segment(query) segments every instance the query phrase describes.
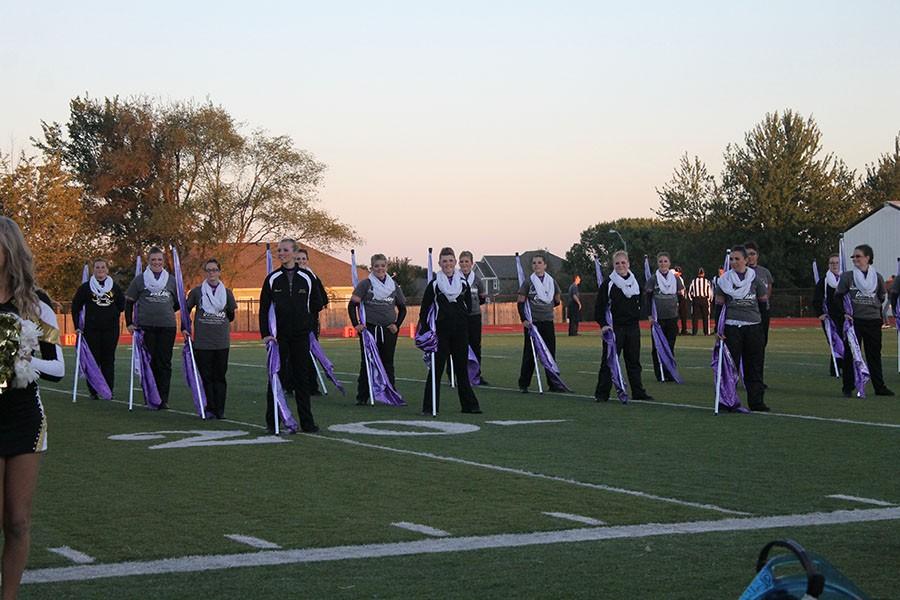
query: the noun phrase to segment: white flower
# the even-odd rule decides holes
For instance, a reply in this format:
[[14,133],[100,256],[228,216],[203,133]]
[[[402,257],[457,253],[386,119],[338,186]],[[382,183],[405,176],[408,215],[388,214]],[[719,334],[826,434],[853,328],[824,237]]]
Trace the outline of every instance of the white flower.
[[29,360],[21,359],[17,359],[15,362],[15,377],[13,381],[13,387],[20,388],[24,388],[39,378],[38,372],[34,369]]

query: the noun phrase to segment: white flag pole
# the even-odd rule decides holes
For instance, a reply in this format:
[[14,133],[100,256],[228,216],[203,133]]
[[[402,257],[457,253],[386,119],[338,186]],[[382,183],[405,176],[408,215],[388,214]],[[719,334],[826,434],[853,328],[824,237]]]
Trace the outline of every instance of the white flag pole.
[[[430,352],[431,374],[432,408],[432,418],[437,416],[437,380],[435,352]],[[428,249],[428,258],[427,262],[428,268],[428,281],[427,285],[431,285],[431,278],[433,274],[433,260],[432,256],[433,250],[430,246]],[[438,333],[434,330],[435,338]]]
[[314,366],[319,384],[322,389],[324,395],[328,396],[328,391],[320,368],[318,362],[315,357],[311,350],[310,355],[313,365]]
[[83,333],[77,333],[76,356],[72,396],[72,402],[77,403],[77,391],[80,368],[80,353],[83,337]]
[[[199,375],[195,359],[192,343],[192,338],[188,336],[186,341],[188,348],[191,361],[192,370],[194,375],[195,382],[198,387],[197,393],[199,398],[203,398],[200,392],[201,392],[202,381]],[[201,417],[204,421],[206,418],[206,411],[202,401],[201,403],[200,401]]]
[[454,363],[452,355],[449,358],[450,380],[451,388],[456,388],[456,381]]
[[[721,390],[722,370],[724,351],[725,341],[718,338],[719,322],[723,317],[725,306],[723,305],[719,318],[716,323],[716,335],[720,346],[717,366],[716,387],[716,391],[714,411],[715,416],[719,414],[719,406],[721,395]],[[725,272],[727,272],[729,267],[730,249],[726,249],[725,266]],[[714,289],[713,292],[713,301],[715,297]]]

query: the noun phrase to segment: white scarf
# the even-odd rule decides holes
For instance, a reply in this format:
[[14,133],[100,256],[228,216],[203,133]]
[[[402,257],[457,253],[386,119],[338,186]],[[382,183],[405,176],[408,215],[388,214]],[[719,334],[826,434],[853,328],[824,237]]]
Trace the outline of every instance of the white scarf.
[[456,302],[458,296],[462,293],[463,287],[463,278],[460,273],[454,272],[453,282],[451,283],[447,275],[444,274],[443,271],[439,271],[436,276],[436,284],[441,293],[443,293],[451,303]]
[[97,296],[101,296],[105,295],[111,291],[113,283],[112,278],[108,276],[105,278],[102,284],[92,275],[89,280],[89,284],[91,292]]
[[677,294],[677,279],[673,271],[669,270],[664,276],[660,270],[656,270],[656,276],[657,284],[661,294],[668,295],[673,295]]
[[373,296],[374,300],[379,301],[384,301],[391,297],[395,293],[396,285],[391,276],[387,275],[382,283],[374,273],[369,273],[368,278],[371,283]]
[[143,280],[145,288],[149,290],[152,293],[158,293],[166,288],[169,277],[169,273],[164,269],[162,270],[158,280],[154,275],[149,266],[143,271]]
[[555,293],[555,283],[553,278],[546,271],[543,277],[543,282],[537,274],[531,273],[530,280],[535,290],[537,300],[544,304],[553,304]]
[[875,294],[878,284],[878,275],[876,270],[870,265],[866,274],[865,275],[856,267],[853,268],[853,277],[855,286],[859,292],[866,296],[873,297]]
[[227,301],[227,294],[224,284],[220,282],[214,290],[207,280],[201,284],[201,306],[204,312],[212,314],[218,314],[224,311]]
[[468,275],[463,274],[461,270],[460,273],[464,278],[470,287],[474,289],[475,283],[475,272],[473,268]]
[[830,270],[827,270],[825,277],[825,285],[833,289],[837,288],[839,281],[839,277]]
[[745,272],[745,276],[743,281],[741,281],[736,271],[730,270],[719,278],[717,284],[723,292],[727,294],[736,300],[745,299],[748,295],[752,285],[756,277],[755,271],[749,267]]
[[622,291],[626,298],[630,298],[640,293],[640,287],[633,273],[629,270],[627,279],[623,277],[614,271],[610,275],[610,281],[614,284]]

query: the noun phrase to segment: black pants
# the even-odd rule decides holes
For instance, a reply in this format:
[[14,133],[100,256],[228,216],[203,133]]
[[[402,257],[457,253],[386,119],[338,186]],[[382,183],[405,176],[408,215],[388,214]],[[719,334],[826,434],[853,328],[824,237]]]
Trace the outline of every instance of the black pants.
[[765,304],[760,304],[759,306],[761,318],[761,322],[763,333],[763,346],[764,350],[761,362],[761,375],[764,380],[765,356],[765,349],[767,346],[769,337],[770,321],[770,308]]
[[578,330],[581,318],[579,305],[573,302],[567,306],[567,313],[569,321],[568,334],[570,336],[574,336],[578,335]]
[[144,340],[150,359],[151,369],[163,404],[167,403],[169,396],[172,367],[171,361],[176,334],[176,327],[142,327],[144,334]]
[[[884,381],[881,361],[882,341],[882,319],[854,319],[853,324],[860,346],[864,353],[865,360],[869,370],[871,381],[876,392],[882,391],[887,389]],[[843,370],[843,392],[851,392],[855,389],[853,360],[849,344],[845,338],[845,354],[846,366]]]
[[738,327],[726,324],[724,332],[727,347],[732,356],[735,365],[739,368],[743,360],[743,377],[748,397],[748,404],[751,409],[764,406],[763,365],[763,360],[765,349],[764,330],[762,324],[757,324]]
[[698,320],[702,320],[704,335],[709,335],[709,318],[710,310],[709,301],[705,298],[695,298],[692,302],[692,334],[696,336],[698,329]]
[[[662,319],[658,320],[673,356],[674,356],[675,345],[678,334],[678,318],[671,319]],[[652,356],[654,372],[657,381],[662,381],[660,370],[661,366],[659,360],[655,343],[651,337],[652,345]],[[666,382],[673,382],[673,376],[666,368],[664,373]]]
[[[394,358],[398,333],[391,333],[386,326],[379,326],[367,323],[366,327],[375,339],[379,356],[382,362],[391,385],[395,384]],[[361,355],[361,360],[356,399],[360,401],[369,401],[369,385],[367,368],[363,348],[362,335],[359,339]]]
[[[440,405],[440,383],[448,358],[452,356],[456,378],[456,383],[461,409],[464,413],[479,410],[479,404],[470,383],[467,370],[467,360],[469,343],[466,323],[451,321],[437,323],[438,348],[435,354],[436,388],[436,405],[439,411]],[[424,391],[422,411],[430,414],[432,407],[432,378],[435,374],[429,369]]]
[[225,405],[227,390],[227,382],[226,377],[228,366],[229,349],[195,349],[194,353],[198,371],[203,382],[206,399],[206,412],[211,413],[219,419],[224,418]]
[[[482,364],[482,316],[479,311],[479,315],[469,315],[467,320],[468,338],[468,344],[472,349],[479,363],[480,368]],[[479,367],[479,377],[482,371]]]
[[[286,395],[293,390],[297,407],[298,419],[302,431],[314,431],[316,427],[311,408],[308,373],[312,368],[308,333],[302,333],[296,336],[277,340],[281,360],[279,378]],[[274,430],[274,418],[272,389],[269,384],[266,406],[266,423],[269,430]]]
[[[524,339],[522,359],[519,379],[517,384],[521,388],[528,388],[535,371],[535,366],[534,353],[529,332],[526,330],[524,333]],[[531,326],[535,327],[547,346],[551,355],[555,358],[556,344],[554,324],[552,321],[534,321]],[[549,387],[550,379],[545,370],[545,381]]]
[[[830,346],[830,338],[829,340],[829,351],[828,360],[829,374],[832,376],[841,375],[845,367],[845,359],[840,357],[832,357]],[[833,321],[839,337],[843,338],[843,317],[834,318],[832,315],[832,321]],[[828,335],[828,330],[827,330],[824,322],[822,322],[821,326],[827,337]],[[839,372],[835,374],[835,361],[837,364]]]
[[[119,335],[119,328],[89,329],[83,331],[84,338],[111,392],[114,390],[115,365],[115,356]],[[91,396],[96,396],[96,392],[88,382],[87,386]]]
[[678,303],[679,317],[681,322],[680,333],[682,335],[687,335],[687,322],[691,312],[691,306],[689,301],[683,297],[678,297]]
[[[628,379],[632,398],[640,398],[648,395],[642,384],[640,357],[641,334],[639,324],[613,327],[616,338],[617,351],[623,355]],[[595,394],[596,398],[604,400],[608,399],[613,384],[612,379],[612,373],[606,361],[609,346],[604,342],[601,362]],[[677,319],[673,319],[676,331],[677,329]]]

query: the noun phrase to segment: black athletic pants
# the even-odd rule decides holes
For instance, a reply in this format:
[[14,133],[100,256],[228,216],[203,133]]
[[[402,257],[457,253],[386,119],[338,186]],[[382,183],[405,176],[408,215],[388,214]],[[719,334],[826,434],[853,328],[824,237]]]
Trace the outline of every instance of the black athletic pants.
[[579,305],[573,302],[572,302],[568,304],[567,313],[569,321],[568,334],[570,336],[574,336],[578,335],[578,330],[581,318]]
[[[631,325],[614,327],[617,351],[624,356],[625,367],[630,387],[630,397],[635,398],[641,398],[647,395],[646,391],[642,385],[640,355],[641,334],[639,324],[635,323]],[[601,365],[598,375],[598,380],[594,397],[603,400],[608,399],[613,384],[612,379],[612,373],[606,361],[608,346],[604,341]],[[677,332],[678,319],[674,319],[675,328]]]
[[[882,350],[882,319],[854,319],[853,324],[860,346],[864,353],[865,361],[868,367],[871,381],[876,392],[887,389],[883,377],[881,354]],[[846,368],[843,369],[843,392],[852,392],[855,388],[854,377],[853,360],[849,344],[845,339]]]
[[[658,320],[673,356],[676,342],[679,331],[677,318],[671,319],[662,319]],[[652,346],[652,356],[654,372],[657,381],[661,381],[660,370],[660,364],[655,343],[651,336]],[[665,373],[665,381],[669,382],[674,380],[671,374],[666,368]]]
[[[111,392],[114,390],[115,365],[115,356],[119,335],[118,325],[116,328],[102,329],[90,329],[83,332],[84,338]],[[96,392],[88,382],[87,386],[91,396],[96,396]]]
[[[391,333],[386,326],[380,326],[367,323],[366,327],[375,339],[379,356],[382,362],[391,385],[395,385],[394,355],[399,331],[395,333]],[[368,403],[369,395],[369,389],[368,374],[363,347],[363,340],[360,334],[359,339],[361,355],[361,359],[356,398],[358,402],[364,401]]]
[[[316,430],[316,426],[311,409],[308,373],[312,368],[308,333],[302,333],[297,336],[277,340],[281,360],[279,376],[281,383],[286,395],[293,390],[296,403],[300,428],[307,432]],[[266,410],[266,423],[269,430],[274,430],[274,418],[272,390],[270,385],[267,395]]]
[[[479,404],[470,383],[468,375],[468,348],[469,344],[467,328],[462,324],[454,321],[442,322],[437,323],[438,348],[435,354],[435,366],[437,379],[436,392],[436,407],[440,410],[440,383],[448,358],[452,355],[456,379],[456,385],[462,412],[471,412],[479,409]],[[428,413],[432,411],[432,378],[435,374],[429,370],[423,395],[422,411]]]
[[195,349],[194,353],[198,371],[203,382],[206,399],[206,412],[211,413],[219,419],[224,418],[225,405],[227,390],[227,382],[226,377],[228,366],[229,348],[219,349]]
[[692,302],[693,309],[692,312],[692,335],[696,335],[698,330],[698,320],[702,320],[704,335],[709,335],[709,318],[710,310],[709,301],[705,298],[695,298]]
[[[525,329],[522,360],[518,385],[521,388],[528,388],[535,371],[535,366],[534,353],[529,332]],[[533,321],[532,326],[537,328],[538,332],[547,346],[551,355],[555,358],[556,344],[554,324],[552,321]],[[549,386],[550,379],[547,375],[544,381],[548,388],[552,390]]]
[[724,332],[726,345],[735,363],[739,368],[743,360],[743,377],[748,397],[748,404],[751,409],[764,405],[763,366],[763,360],[765,349],[765,338],[763,324],[736,326],[726,324]]
[[176,327],[151,327],[141,327],[144,334],[144,340],[150,359],[151,369],[163,404],[167,404],[169,396],[172,367],[171,361],[176,334]]

